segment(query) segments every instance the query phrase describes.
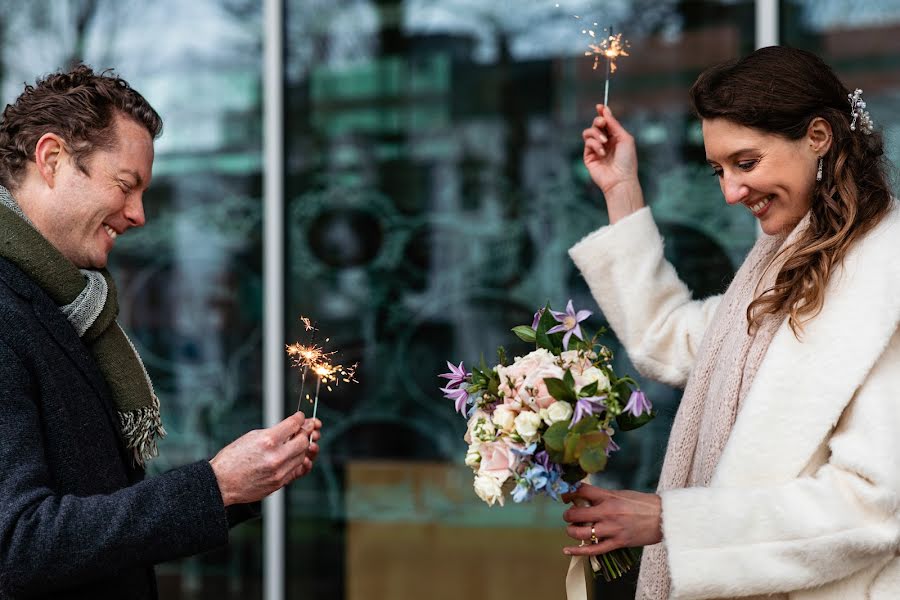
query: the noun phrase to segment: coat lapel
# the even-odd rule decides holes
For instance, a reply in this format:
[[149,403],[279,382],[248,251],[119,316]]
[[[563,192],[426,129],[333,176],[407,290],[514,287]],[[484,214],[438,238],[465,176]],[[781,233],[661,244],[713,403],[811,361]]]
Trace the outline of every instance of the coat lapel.
[[806,324],[799,341],[785,322],[774,337],[745,399],[712,481],[713,486],[741,486],[772,483],[796,478],[805,468],[837,423],[844,410],[889,342],[900,321],[900,268],[896,259],[900,245],[900,221],[895,207],[880,225],[857,244],[831,278],[822,312]]
[[30,303],[37,320],[81,373],[95,392],[95,399],[101,406],[115,435],[123,461],[128,465],[126,445],[119,426],[117,416],[111,402],[107,385],[89,352],[63,314],[47,295],[32,281],[8,261],[1,259],[5,263],[2,275],[7,284]]

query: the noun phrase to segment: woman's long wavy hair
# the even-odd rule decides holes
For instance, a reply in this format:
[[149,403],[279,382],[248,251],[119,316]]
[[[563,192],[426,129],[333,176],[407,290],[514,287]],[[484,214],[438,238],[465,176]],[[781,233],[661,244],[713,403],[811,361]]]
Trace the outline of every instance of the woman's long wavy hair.
[[819,116],[831,125],[833,137],[831,146],[824,158],[823,178],[813,189],[809,226],[796,241],[783,251],[780,257],[783,263],[772,287],[765,290],[751,302],[747,310],[748,328],[754,330],[765,315],[786,314],[794,334],[798,336],[803,324],[821,311],[826,287],[836,265],[840,264],[853,244],[878,224],[890,208],[892,200],[885,166],[882,136],[877,132],[867,135],[857,129],[851,130],[849,91],[839,80],[830,67],[814,54],[794,48],[775,46],[758,50],[743,59],[727,62],[704,71],[690,89],[693,110],[700,119],[722,118],[734,123],[792,140],[804,138],[811,122]]

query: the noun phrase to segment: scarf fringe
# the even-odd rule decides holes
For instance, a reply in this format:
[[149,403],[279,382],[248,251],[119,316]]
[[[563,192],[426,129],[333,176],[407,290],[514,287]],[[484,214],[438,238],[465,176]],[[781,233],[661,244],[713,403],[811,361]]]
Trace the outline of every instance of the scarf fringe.
[[166,436],[166,432],[162,424],[160,413],[160,405],[158,397],[153,393],[151,406],[145,407],[127,412],[123,411],[118,412],[121,430],[128,448],[132,453],[135,464],[143,467],[146,461],[158,456],[158,449],[157,440]]

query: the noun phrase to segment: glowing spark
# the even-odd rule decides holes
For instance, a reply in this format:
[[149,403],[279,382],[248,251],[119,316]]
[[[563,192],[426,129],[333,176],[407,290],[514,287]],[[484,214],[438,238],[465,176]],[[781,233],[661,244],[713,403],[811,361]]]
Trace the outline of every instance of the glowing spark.
[[[594,56],[593,70],[597,68],[601,57],[605,57],[608,61],[610,73],[615,73],[617,67],[616,60],[620,57],[629,55],[626,50],[630,45],[627,40],[622,40],[622,33],[609,35],[597,44],[589,44],[589,51],[584,52],[586,56]],[[590,32],[591,37],[594,37],[593,32]]]
[[[301,380],[301,385],[297,410],[301,409],[302,399],[305,397],[314,403],[313,414],[314,419],[316,415],[320,388],[323,383],[329,392],[341,382],[350,383],[358,383],[355,377],[358,364],[355,363],[349,367],[334,363],[332,358],[337,353],[333,351],[327,351],[314,343],[308,344],[294,343],[286,346],[286,351],[291,358],[292,365],[302,369]],[[307,375],[310,371],[316,375],[317,380],[315,397],[304,396],[303,392]],[[301,320],[308,331],[318,332],[309,319],[301,316]],[[327,337],[325,343],[331,340]]]

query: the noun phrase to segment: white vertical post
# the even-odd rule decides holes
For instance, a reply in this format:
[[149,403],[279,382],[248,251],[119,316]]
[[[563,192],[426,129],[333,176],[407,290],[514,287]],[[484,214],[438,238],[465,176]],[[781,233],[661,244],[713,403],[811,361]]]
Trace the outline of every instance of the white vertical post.
[[756,48],[778,45],[780,43],[779,28],[779,0],[756,0],[755,9],[755,30],[756,34],[755,43]]
[[[758,49],[764,47],[779,45],[780,41],[779,30],[779,0],[756,0],[755,5],[755,47]],[[760,222],[756,221],[756,226],[757,238],[763,234]]]
[[[264,57],[263,80],[263,216],[264,334],[263,338],[264,426],[270,427],[284,418],[284,291],[283,286],[284,268],[283,217],[284,213],[283,170],[283,0],[265,0],[263,7],[264,26],[263,35]],[[263,595],[265,600],[285,600],[285,495],[282,489],[263,500],[263,574]]]

